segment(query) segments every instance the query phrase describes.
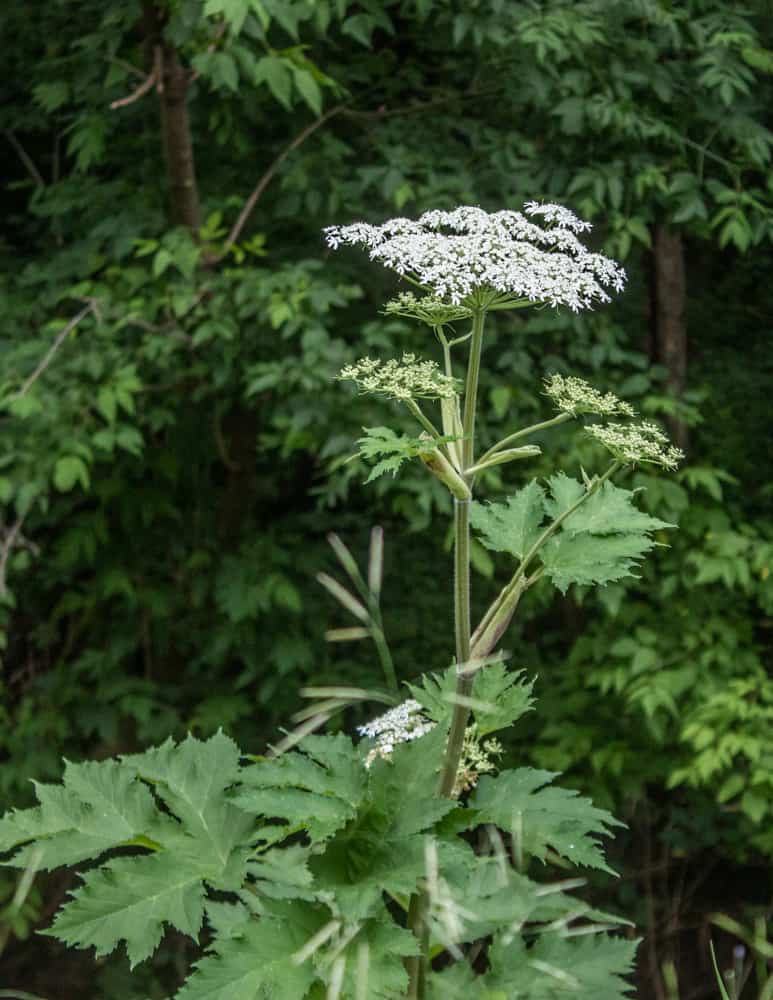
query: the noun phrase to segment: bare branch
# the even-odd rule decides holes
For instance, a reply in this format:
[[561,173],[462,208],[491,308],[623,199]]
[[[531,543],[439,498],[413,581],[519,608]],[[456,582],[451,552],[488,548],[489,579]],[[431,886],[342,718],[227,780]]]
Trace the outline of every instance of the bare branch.
[[26,380],[18,392],[11,397],[12,402],[24,396],[35,382],[43,373],[52,361],[54,356],[68,335],[89,312],[96,311],[94,301],[90,301],[60,332],[53,343],[31,375]]
[[23,524],[28,512],[25,512],[23,515],[19,516],[12,526],[6,531],[0,546],[0,596],[4,596],[7,592],[6,579],[6,572],[7,562],[11,553],[15,546]]
[[309,125],[280,153],[260,179],[244,205],[225,242],[223,250],[216,260],[221,260],[236,241],[253,211],[255,206],[288,155],[297,148],[317,130],[331,118],[343,111],[346,105],[342,104],[331,109]]
[[18,155],[33,180],[38,187],[44,187],[45,183],[42,176],[31,158],[25,150],[12,131],[8,129],[4,129],[4,134]]
[[150,74],[146,76],[141,84],[129,95],[123,98],[113,101],[110,105],[111,110],[127,106],[135,102],[140,99],[151,90],[154,85],[162,86],[161,73],[162,63],[160,46],[156,46],[154,52],[154,65]]

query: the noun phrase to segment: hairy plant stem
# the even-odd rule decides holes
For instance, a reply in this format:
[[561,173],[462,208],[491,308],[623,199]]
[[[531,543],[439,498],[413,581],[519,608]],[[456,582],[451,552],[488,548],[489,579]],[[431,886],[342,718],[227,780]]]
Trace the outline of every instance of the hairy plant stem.
[[[456,695],[463,701],[470,696],[475,673],[469,669],[470,649],[470,500],[454,498],[454,619],[457,672]],[[462,454],[462,476],[465,469],[474,465],[474,442],[476,407],[485,315],[485,309],[474,313],[464,400]],[[429,930],[426,919],[428,900],[426,890],[412,896],[409,904],[407,923],[419,942],[420,954],[406,962],[409,979],[408,1000],[424,1000],[429,959]],[[454,705],[450,729],[442,765],[438,794],[447,798],[453,793],[470,709],[458,700]]]

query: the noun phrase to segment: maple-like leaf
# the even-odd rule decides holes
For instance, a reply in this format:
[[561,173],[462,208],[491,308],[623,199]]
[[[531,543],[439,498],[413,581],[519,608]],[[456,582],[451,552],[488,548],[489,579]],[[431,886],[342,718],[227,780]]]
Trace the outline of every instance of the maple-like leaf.
[[358,440],[358,455],[369,460],[377,460],[365,482],[369,483],[389,471],[394,475],[405,462],[422,454],[433,451],[438,442],[428,438],[414,437],[398,434],[387,427],[381,426],[370,428],[363,428],[365,435]]
[[509,552],[521,561],[549,525],[563,516],[574,504],[580,504],[543,543],[537,554],[547,576],[564,594],[570,585],[602,585],[633,575],[643,555],[659,544],[652,533],[673,526],[638,509],[633,502],[635,492],[618,488],[608,481],[594,491],[581,482],[559,472],[548,480],[548,494],[534,480],[504,503],[473,506],[472,524],[480,534],[482,543],[493,550]]
[[471,508],[471,524],[478,533],[483,544],[491,550],[510,553],[521,560],[539,537],[545,514],[544,504],[545,494],[543,488],[534,479],[503,503],[472,503]]
[[476,674],[473,685],[472,697],[476,703],[473,712],[479,735],[483,737],[508,727],[530,710],[534,702],[532,695],[533,681],[524,681],[524,671],[509,671],[503,662],[497,662],[485,666]]
[[526,768],[501,772],[496,777],[482,776],[470,800],[470,807],[477,812],[476,823],[493,823],[514,838],[515,851],[544,860],[548,848],[576,864],[615,873],[605,862],[598,836],[610,834],[612,827],[624,825],[605,810],[595,807],[589,799],[579,796],[576,791],[550,785],[557,773]]
[[123,940],[132,967],[150,956],[159,944],[166,924],[196,939],[201,927],[204,911],[204,892],[200,867],[193,863],[171,863],[163,853],[143,856],[115,859],[84,876],[82,885],[60,911],[48,933],[70,945],[84,948],[94,945],[97,957],[108,954]]
[[564,1000],[568,997],[598,1000],[624,1000],[632,992],[632,986],[623,978],[632,972],[638,942],[623,937],[601,934],[567,937],[555,932],[541,934],[528,950],[522,937],[498,935],[489,950],[490,969],[485,978],[485,987],[492,991],[501,990],[506,997],[522,997],[527,1000]]
[[295,962],[293,957],[322,925],[321,917],[312,923],[267,915],[249,920],[240,927],[237,933],[215,941],[213,952],[196,963],[193,973],[175,996],[175,1000],[256,1000],[269,997],[273,1000],[303,1000],[316,977],[312,962]]
[[11,862],[17,865],[25,865],[34,850],[38,867],[50,869],[98,857],[114,847],[130,844],[138,837],[149,833],[156,820],[157,812],[152,794],[119,761],[110,760],[102,762],[66,763],[62,785],[34,783],[39,805],[30,809],[13,811],[0,821],[0,853],[6,853],[28,842],[30,846],[18,852]]
[[233,799],[242,809],[268,819],[286,820],[288,834],[296,830],[306,829],[312,841],[323,841],[356,816],[356,808],[364,795],[367,783],[367,773],[360,754],[344,734],[307,737],[298,750],[286,753],[274,759],[261,760],[242,771],[242,787]]

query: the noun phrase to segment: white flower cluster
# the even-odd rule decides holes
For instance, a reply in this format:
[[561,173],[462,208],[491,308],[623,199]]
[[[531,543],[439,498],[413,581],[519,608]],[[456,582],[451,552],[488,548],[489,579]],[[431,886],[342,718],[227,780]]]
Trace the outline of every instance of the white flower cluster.
[[422,705],[414,699],[409,699],[363,726],[357,727],[360,734],[375,740],[377,746],[366,756],[365,764],[368,768],[378,756],[388,760],[397,744],[413,741],[428,733],[436,726],[422,714]]
[[544,381],[545,392],[553,401],[558,410],[575,416],[582,413],[590,413],[607,416],[618,415],[632,417],[636,415],[633,407],[610,392],[604,394],[594,388],[587,382],[579,377],[571,376],[565,377],[555,372]]
[[404,292],[385,304],[384,312],[389,315],[396,315],[416,319],[432,327],[439,327],[471,317],[471,310],[464,306],[445,302],[433,295],[428,295],[417,298],[412,292]]
[[638,424],[622,425],[616,424],[587,426],[586,430],[610,451],[614,457],[623,462],[632,464],[641,463],[651,463],[674,469],[684,457],[684,453],[678,448],[670,444],[666,435],[652,422],[642,422]]
[[353,365],[343,367],[337,378],[356,381],[361,391],[383,395],[399,400],[419,398],[434,399],[455,397],[459,388],[458,381],[443,374],[434,361],[417,361],[415,355],[405,352],[400,361],[393,359],[382,363],[380,359],[362,358]]
[[[428,211],[415,220],[396,218],[377,226],[364,223],[329,227],[324,231],[329,246],[336,248],[343,244],[366,246],[371,257],[402,275],[408,275],[441,299],[457,305],[479,290],[497,293],[507,300],[516,299],[567,306],[575,311],[591,307],[594,301],[609,301],[605,286],[621,292],[626,274],[618,264],[603,255],[589,252],[575,234],[590,229],[590,224],[575,217],[569,210],[558,205],[529,203],[524,206],[524,213],[508,210],[490,214],[479,208],[465,205],[451,211]],[[544,229],[526,217],[541,215],[546,224]]]

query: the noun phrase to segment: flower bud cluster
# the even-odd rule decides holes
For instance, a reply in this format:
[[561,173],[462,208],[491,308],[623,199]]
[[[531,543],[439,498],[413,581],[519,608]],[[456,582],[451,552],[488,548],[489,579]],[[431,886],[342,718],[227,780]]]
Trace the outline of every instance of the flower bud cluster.
[[545,392],[553,401],[558,410],[575,416],[584,413],[608,416],[617,415],[632,417],[636,415],[633,407],[610,392],[604,394],[594,388],[587,382],[579,377],[571,376],[565,377],[559,374],[553,374],[544,381]]
[[466,728],[464,736],[462,750],[452,795],[455,798],[475,787],[480,776],[495,771],[497,766],[492,758],[500,757],[503,752],[502,746],[498,740],[492,739],[482,741],[477,730],[477,726],[474,722]]
[[393,359],[382,363],[380,359],[362,358],[353,365],[344,367],[337,378],[352,380],[357,383],[361,391],[382,395],[398,400],[421,399],[453,398],[457,393],[460,384],[454,379],[442,373],[434,361],[417,361],[415,355],[405,352],[400,361]]
[[654,423],[644,421],[638,424],[623,425],[619,424],[595,425],[586,427],[587,432],[603,445],[620,461],[630,464],[647,463],[659,465],[673,470],[684,457],[682,450],[669,444],[669,439]]
[[469,318],[472,314],[470,309],[462,305],[457,305],[445,302],[433,295],[428,295],[417,298],[412,292],[404,292],[385,304],[384,312],[389,315],[396,315],[416,319],[432,327],[439,327]]
[[422,714],[422,705],[414,699],[409,699],[363,726],[357,727],[359,733],[374,740],[377,744],[366,757],[365,764],[368,768],[376,758],[390,759],[391,754],[397,744],[413,741],[428,733],[436,726]]
[[[377,227],[366,223],[329,227],[324,231],[329,246],[336,248],[343,244],[366,246],[371,258],[402,275],[410,276],[440,299],[458,305],[479,290],[494,292],[512,299],[569,306],[574,311],[591,307],[594,301],[609,301],[606,286],[621,292],[625,282],[625,270],[604,255],[590,252],[575,235],[590,229],[590,223],[582,221],[562,206],[529,202],[524,207],[524,213],[509,210],[490,214],[477,207],[462,206],[451,211],[429,211],[415,220],[397,217]],[[526,216],[541,216],[546,223],[543,229]]]

